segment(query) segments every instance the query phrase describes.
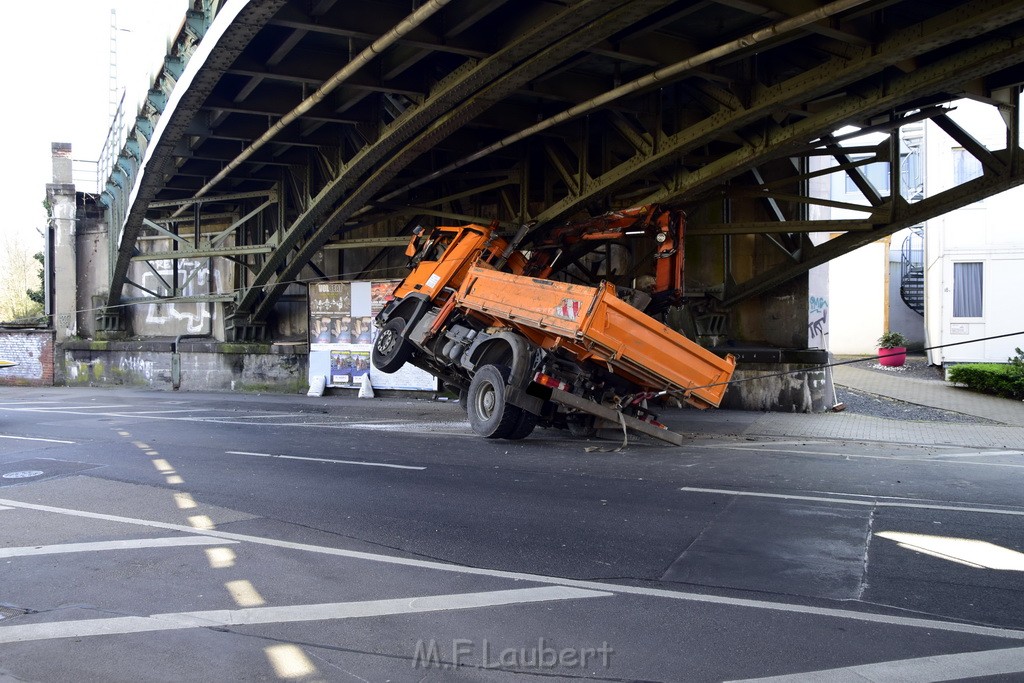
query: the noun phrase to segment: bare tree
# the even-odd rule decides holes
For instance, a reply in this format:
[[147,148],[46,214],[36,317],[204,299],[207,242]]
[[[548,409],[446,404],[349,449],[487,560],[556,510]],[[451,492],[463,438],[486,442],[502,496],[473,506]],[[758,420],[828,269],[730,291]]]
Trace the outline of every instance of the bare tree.
[[16,234],[4,235],[3,245],[0,249],[0,321],[9,322],[40,316],[43,308],[29,297],[29,291],[38,289],[41,265],[34,257],[34,252],[27,244],[24,238]]

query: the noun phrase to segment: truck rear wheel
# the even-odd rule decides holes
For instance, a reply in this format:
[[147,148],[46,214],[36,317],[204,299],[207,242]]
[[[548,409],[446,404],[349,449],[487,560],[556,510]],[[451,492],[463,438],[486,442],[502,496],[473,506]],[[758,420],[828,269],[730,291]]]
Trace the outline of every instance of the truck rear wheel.
[[538,424],[539,418],[537,415],[526,410],[520,409],[521,415],[515,426],[507,437],[510,440],[517,440],[524,439],[532,433]]
[[517,429],[523,410],[506,402],[506,383],[509,371],[493,365],[484,365],[477,369],[470,384],[467,400],[468,418],[474,432],[486,438],[508,438]]
[[597,432],[594,416],[582,413],[574,413],[566,416],[566,426],[571,435],[577,438],[589,438],[595,436]]
[[393,373],[402,367],[410,357],[412,352],[411,345],[403,338],[402,333],[406,325],[406,320],[397,317],[389,320],[380,331],[373,346],[371,355],[373,366],[385,373]]

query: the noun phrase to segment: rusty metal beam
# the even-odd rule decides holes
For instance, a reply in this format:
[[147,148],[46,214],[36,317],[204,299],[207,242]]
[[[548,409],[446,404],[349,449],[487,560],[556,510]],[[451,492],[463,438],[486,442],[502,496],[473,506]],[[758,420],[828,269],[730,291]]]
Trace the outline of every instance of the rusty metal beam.
[[[989,33],[1024,18],[1024,5],[1014,0],[979,1],[967,3],[945,13],[896,33],[872,48],[861,50],[858,59],[832,58],[817,67],[770,87],[757,88],[747,106],[738,111],[723,110],[660,140],[652,154],[638,154],[626,162],[594,179],[586,192],[568,196],[537,216],[538,227],[560,221],[582,209],[588,204],[717,139],[727,131],[749,126],[781,109],[822,97],[876,74],[893,64],[904,64],[915,56],[955,42]],[[803,143],[831,132],[846,123],[858,121],[871,111],[878,111],[914,99],[910,94],[890,91],[883,94],[878,87],[869,85],[856,97],[843,97],[838,105],[826,110],[831,116],[814,115],[787,128],[789,132],[808,131]],[[726,155],[691,173],[677,191],[655,193],[650,200],[671,201],[702,192],[761,163],[768,155],[754,153],[755,146],[745,145],[740,153]],[[916,96],[944,91],[958,80],[958,55],[919,69],[932,77],[926,86],[918,86]],[[995,38],[985,42],[992,56],[1003,55],[1003,61],[995,59],[986,66],[983,57],[972,65],[977,74],[993,73],[1022,59],[1010,38],[1001,50]],[[890,74],[876,77],[886,83],[896,84],[898,80]],[[794,138],[786,151],[794,150],[798,143]],[[866,99],[875,106],[862,106]],[[806,125],[808,119],[820,125]]]
[[[412,108],[389,127],[378,141],[362,149],[347,166],[344,173],[333,181],[318,195],[315,206],[297,219],[287,231],[284,247],[295,246],[305,236],[302,246],[292,255],[285,248],[272,255],[239,302],[238,310],[241,314],[252,313],[256,321],[264,318],[283,289],[281,285],[266,286],[272,281],[287,282],[353,213],[369,201],[378,189],[422,153],[515,89],[585,47],[613,33],[619,26],[638,19],[655,8],[668,4],[668,0],[580,0],[519,36],[490,58],[456,71],[422,105]],[[344,196],[344,201],[324,219],[323,214]]]

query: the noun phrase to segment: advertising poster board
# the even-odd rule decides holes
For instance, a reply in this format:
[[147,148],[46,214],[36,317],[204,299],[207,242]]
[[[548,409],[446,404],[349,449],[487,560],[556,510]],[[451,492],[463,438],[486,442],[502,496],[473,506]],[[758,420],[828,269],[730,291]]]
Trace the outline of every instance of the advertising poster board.
[[372,345],[378,331],[373,324],[373,317],[385,307],[399,280],[381,281],[341,281],[314,283],[309,286],[309,381],[319,376],[326,377],[326,387],[359,387],[364,375],[368,375],[373,388],[433,391],[437,389],[437,379],[426,372],[407,364],[396,373],[386,374],[373,368],[370,361]]

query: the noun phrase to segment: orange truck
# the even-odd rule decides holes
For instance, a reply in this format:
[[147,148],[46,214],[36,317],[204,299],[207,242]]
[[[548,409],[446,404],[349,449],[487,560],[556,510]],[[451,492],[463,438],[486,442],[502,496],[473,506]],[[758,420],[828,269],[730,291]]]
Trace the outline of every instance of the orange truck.
[[[522,439],[538,426],[565,428],[577,436],[591,435],[600,427],[628,428],[679,445],[683,437],[660,424],[646,403],[656,395],[672,395],[700,409],[719,406],[736,363],[732,355],[721,358],[656,320],[639,308],[678,300],[682,293],[682,239],[686,221],[683,212],[654,205],[634,208],[560,226],[532,239],[529,250],[517,248],[529,233],[527,225],[509,242],[491,226],[440,227],[414,234],[406,250],[412,270],[394,291],[394,297],[375,319],[379,329],[371,354],[374,367],[384,372],[394,372],[408,362],[433,374],[459,393],[474,432],[486,438]],[[655,245],[655,273],[646,291],[619,289],[605,281],[595,287],[557,280],[559,263],[579,263],[579,255],[593,249],[595,242],[632,239]]]

